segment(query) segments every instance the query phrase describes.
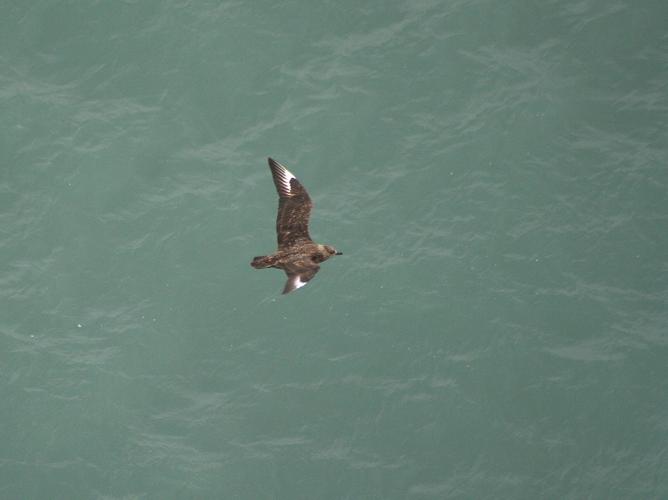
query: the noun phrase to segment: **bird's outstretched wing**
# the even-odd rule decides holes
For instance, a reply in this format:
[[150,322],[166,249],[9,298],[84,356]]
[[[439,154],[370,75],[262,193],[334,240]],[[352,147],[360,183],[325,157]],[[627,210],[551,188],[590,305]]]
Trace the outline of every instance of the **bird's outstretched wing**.
[[320,268],[317,264],[312,266],[299,268],[287,268],[284,270],[288,278],[286,282],[282,293],[286,294],[304,286],[313,278]]
[[308,230],[309,218],[313,205],[309,196],[305,189],[293,174],[282,165],[269,157],[268,162],[279,197],[279,202],[276,226],[278,245],[279,249],[289,248],[297,243],[312,242]]

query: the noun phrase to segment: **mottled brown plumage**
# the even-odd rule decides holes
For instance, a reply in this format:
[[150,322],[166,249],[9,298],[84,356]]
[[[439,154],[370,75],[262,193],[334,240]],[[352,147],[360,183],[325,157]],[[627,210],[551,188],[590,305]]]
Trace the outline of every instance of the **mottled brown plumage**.
[[319,264],[334,255],[342,255],[331,246],[314,243],[309,234],[308,227],[309,219],[313,204],[305,189],[293,174],[282,165],[269,157],[269,165],[279,198],[279,204],[276,225],[278,249],[275,253],[267,256],[255,257],[250,264],[257,269],[271,267],[284,270],[288,279],[282,292],[285,294],[303,286],[311,280],[320,269]]

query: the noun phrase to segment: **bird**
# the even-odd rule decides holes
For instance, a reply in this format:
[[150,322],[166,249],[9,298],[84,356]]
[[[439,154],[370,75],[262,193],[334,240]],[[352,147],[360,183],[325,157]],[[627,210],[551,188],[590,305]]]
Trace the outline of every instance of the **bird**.
[[308,226],[313,204],[306,190],[293,173],[284,166],[272,158],[267,158],[279,199],[276,227],[278,249],[270,255],[254,257],[250,265],[255,269],[274,268],[283,270],[287,276],[287,280],[283,289],[282,293],[287,294],[304,286],[316,275],[320,268],[320,264],[333,256],[343,254],[331,246],[316,243],[310,238]]

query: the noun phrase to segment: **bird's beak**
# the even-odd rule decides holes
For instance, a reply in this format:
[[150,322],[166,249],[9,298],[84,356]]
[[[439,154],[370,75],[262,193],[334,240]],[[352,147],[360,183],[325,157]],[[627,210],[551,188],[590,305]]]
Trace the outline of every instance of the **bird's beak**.
[[343,253],[342,252],[338,252],[338,251],[334,254],[337,255],[343,255]]

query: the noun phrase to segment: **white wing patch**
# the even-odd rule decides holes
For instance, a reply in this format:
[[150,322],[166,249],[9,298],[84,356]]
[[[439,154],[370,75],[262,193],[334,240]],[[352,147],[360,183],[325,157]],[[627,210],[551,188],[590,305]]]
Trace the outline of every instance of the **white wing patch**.
[[293,291],[306,285],[309,281],[302,281],[300,275],[290,275],[283,290],[283,294],[289,293]]
[[281,178],[282,183],[285,190],[289,193],[291,193],[291,180],[295,178],[296,178],[293,174],[284,167],[281,165],[282,166],[284,171],[283,174],[284,174]]
[[308,283],[308,281],[304,281],[304,282],[301,281],[300,276],[296,276],[293,281],[295,288],[300,288],[304,286]]
[[284,166],[271,158],[268,158],[269,162],[276,187],[279,193],[279,196],[288,197],[294,196],[295,194],[292,189],[291,183],[292,179],[296,179],[296,176],[293,174]]

